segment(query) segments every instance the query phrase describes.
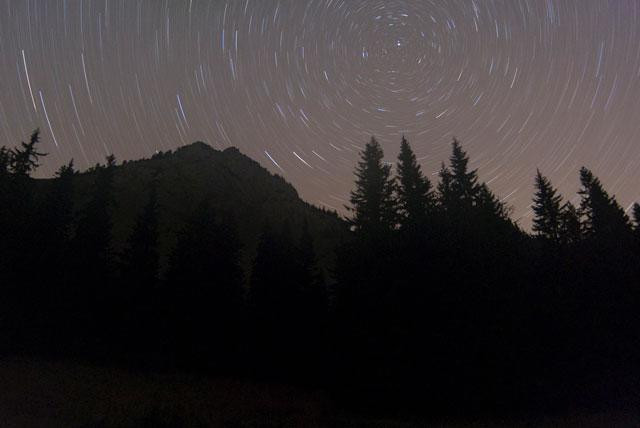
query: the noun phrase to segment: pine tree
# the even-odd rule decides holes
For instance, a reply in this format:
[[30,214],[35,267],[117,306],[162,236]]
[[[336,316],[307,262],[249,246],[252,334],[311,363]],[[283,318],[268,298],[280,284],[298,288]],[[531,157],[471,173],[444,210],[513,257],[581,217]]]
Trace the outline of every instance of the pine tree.
[[599,179],[593,175],[591,171],[583,166],[580,171],[580,176],[581,188],[578,193],[581,197],[579,213],[583,218],[582,224],[584,232],[587,237],[596,237],[608,239],[625,235],[631,230],[628,217],[622,208],[617,202],[614,197],[610,197],[603,187]]
[[37,128],[32,134],[29,143],[22,143],[11,150],[0,149],[0,284],[3,300],[0,313],[5,319],[5,327],[13,325],[16,345],[26,344],[27,335],[22,335],[22,331],[28,331],[34,327],[34,306],[30,295],[39,287],[33,271],[38,269],[38,254],[41,249],[39,233],[40,229],[37,213],[36,187],[31,175],[39,165],[39,159],[46,154],[38,152],[39,132]]
[[34,286],[29,290],[34,321],[41,336],[38,340],[40,346],[50,346],[56,342],[66,341],[67,327],[64,323],[66,315],[69,311],[69,301],[74,297],[69,294],[69,284],[71,265],[70,261],[75,257],[71,248],[74,218],[73,212],[74,206],[74,188],[73,183],[76,173],[72,159],[68,164],[61,166],[55,174],[55,178],[51,182],[51,186],[45,194],[42,203],[38,208],[36,224],[37,228],[38,246],[32,249],[32,256],[37,259],[38,271],[34,273]]
[[113,226],[112,211],[115,204],[114,176],[115,162],[111,156],[105,166],[100,166],[93,171],[94,179],[88,201],[81,210],[74,237],[71,243],[72,251],[74,255],[70,269],[72,273],[69,292],[70,300],[69,321],[80,346],[88,351],[95,351],[114,331],[114,323],[116,315],[113,309],[121,304],[113,288],[115,257],[112,245],[112,230]]
[[[325,329],[327,325],[328,303],[325,281],[321,270],[319,269],[313,240],[308,223],[305,218],[300,239],[297,246],[297,259],[300,302],[297,304],[299,316],[297,322],[298,326],[297,333],[301,357],[298,365],[307,373],[312,372],[321,375],[324,364],[320,360],[320,356],[325,346]],[[314,367],[309,367],[310,363]]]
[[453,206],[453,197],[452,182],[453,178],[451,172],[447,166],[443,163],[441,164],[441,168],[439,172],[439,176],[440,180],[437,186],[437,197],[440,208],[445,212],[450,211]]
[[356,189],[352,191],[350,201],[352,205],[349,209],[353,212],[353,216],[350,220],[351,225],[359,232],[374,233],[374,234],[391,230],[395,227],[397,217],[394,196],[394,183],[390,176],[391,167],[383,162],[383,150],[373,136],[362,153],[355,173],[356,177]]
[[251,314],[251,320],[256,359],[252,364],[262,370],[278,372],[290,372],[296,362],[295,357],[298,351],[298,346],[301,324],[300,312],[301,306],[300,260],[296,256],[296,247],[292,239],[289,225],[286,221],[278,232],[268,223],[264,226],[258,245],[252,269],[249,287],[249,302]]
[[11,150],[10,162],[9,163],[10,172],[17,177],[28,177],[39,165],[39,158],[47,155],[37,151],[37,145],[39,142],[39,129],[36,129],[31,135],[29,143],[22,142],[20,146]]
[[640,204],[634,202],[633,206],[632,211],[634,226],[634,230],[636,234],[636,235],[640,235]]
[[99,282],[107,281],[112,275],[114,258],[112,246],[112,210],[115,202],[114,187],[114,180],[115,158],[110,155],[107,159],[107,164],[96,169],[93,187],[89,201],[82,211],[75,236],[74,249],[78,253],[79,270],[87,274],[85,281],[93,277]]
[[555,243],[559,242],[561,229],[561,197],[553,187],[548,179],[541,174],[539,170],[536,171],[535,184],[536,191],[534,195],[532,208],[534,213],[532,230],[539,236],[550,241]]
[[560,231],[559,236],[562,243],[566,245],[570,245],[578,243],[582,238],[582,226],[580,221],[580,217],[576,208],[571,202],[566,202],[561,209],[560,216]]
[[132,288],[128,291],[134,293],[141,292],[149,294],[157,283],[159,266],[158,256],[158,206],[156,185],[152,184],[147,202],[142,211],[137,218],[132,232],[128,240],[126,249],[122,257],[122,275]]
[[462,148],[458,140],[454,138],[452,145],[452,153],[450,159],[450,165],[452,177],[451,181],[452,201],[460,206],[457,207],[466,210],[472,206],[478,195],[478,183],[477,170],[468,171],[468,165],[469,159],[466,152]]
[[327,298],[324,278],[322,272],[319,268],[317,262],[317,258],[314,246],[313,238],[309,230],[308,222],[306,220],[303,224],[302,233],[297,248],[297,262],[299,270],[300,292],[302,301],[303,313],[308,320],[313,323],[320,322],[326,316],[327,306]]
[[480,218],[487,220],[494,220],[509,221],[509,208],[501,201],[497,197],[489,188],[485,182],[481,184],[477,185],[475,200],[475,207],[478,211]]
[[428,214],[433,212],[433,208],[435,203],[430,181],[423,176],[421,169],[411,148],[405,137],[403,136],[401,143],[397,169],[399,185],[397,189],[398,202],[401,218],[401,227],[415,226],[421,224],[425,219]]
[[238,322],[242,301],[242,271],[239,264],[240,252],[240,242],[232,225],[224,224],[216,219],[210,201],[206,198],[196,209],[179,235],[174,249],[171,255],[167,275],[167,287],[165,296],[174,323],[168,327],[174,330],[171,339],[180,361],[188,363],[208,364],[229,358],[232,353],[231,349],[238,333]]

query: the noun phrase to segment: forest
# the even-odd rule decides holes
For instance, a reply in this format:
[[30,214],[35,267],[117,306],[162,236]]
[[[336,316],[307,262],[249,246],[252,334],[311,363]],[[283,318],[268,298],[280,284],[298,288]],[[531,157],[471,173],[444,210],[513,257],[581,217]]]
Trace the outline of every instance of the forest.
[[[640,347],[640,205],[634,204],[632,220],[588,168],[579,169],[579,204],[567,203],[540,170],[532,177],[532,232],[526,232],[510,218],[510,210],[469,167],[469,156],[454,138],[448,163],[443,163],[436,184],[425,177],[408,141],[403,136],[395,168],[385,161],[381,146],[373,137],[360,154],[347,219],[327,212],[297,218],[285,205],[274,205],[271,220],[253,219],[260,229],[255,245],[247,245],[234,212],[222,209],[218,198],[205,194],[177,231],[159,225],[172,208],[163,203],[165,188],[150,180],[129,224],[114,217],[122,187],[115,178],[124,167],[111,156],[86,172],[77,172],[72,161],[60,168],[52,180],[32,178],[42,158],[37,129],[26,144],[0,148],[0,354],[68,358],[156,371],[182,371],[321,387],[353,407],[441,413],[533,411],[620,405],[638,398]],[[324,215],[337,225],[328,239],[316,225]],[[124,233],[123,245],[114,245],[114,230]],[[146,160],[125,165],[141,169]],[[180,151],[156,155],[169,159]]]

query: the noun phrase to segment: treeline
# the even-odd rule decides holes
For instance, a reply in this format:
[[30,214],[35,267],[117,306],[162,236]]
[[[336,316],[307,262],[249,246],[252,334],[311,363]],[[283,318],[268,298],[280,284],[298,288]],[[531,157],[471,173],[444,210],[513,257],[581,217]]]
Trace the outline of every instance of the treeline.
[[469,167],[469,158],[455,139],[448,165],[443,164],[435,186],[422,172],[408,142],[403,138],[394,177],[375,138],[366,145],[357,168],[346,237],[335,250],[335,264],[328,276],[317,264],[313,236],[307,227],[295,234],[287,222],[265,224],[249,270],[241,264],[242,247],[233,218],[214,209],[215,201],[204,200],[176,236],[167,265],[162,267],[157,246],[162,237],[157,222],[163,209],[152,184],[123,249],[113,249],[113,209],[118,200],[114,183],[116,163],[112,156],[87,172],[93,182],[88,194],[77,195],[73,163],[63,166],[47,186],[31,178],[40,158],[37,130],[26,144],[0,150],[0,284],[2,288],[0,345],[4,354],[29,353],[51,356],[76,357],[156,368],[180,368],[320,385],[365,403],[456,412],[575,405],[617,404],[638,394],[640,247],[640,206],[634,205],[634,223],[587,168],[580,169],[580,206],[565,202],[540,171],[534,177],[533,234],[524,233],[509,217],[509,209]]

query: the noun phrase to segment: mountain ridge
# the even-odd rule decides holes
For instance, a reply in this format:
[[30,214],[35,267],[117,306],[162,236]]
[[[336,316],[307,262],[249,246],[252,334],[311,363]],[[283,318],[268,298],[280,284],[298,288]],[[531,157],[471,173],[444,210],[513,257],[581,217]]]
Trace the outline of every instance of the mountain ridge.
[[[122,249],[139,213],[146,202],[152,185],[156,187],[159,207],[159,249],[161,265],[165,267],[176,237],[196,206],[208,198],[217,217],[232,219],[236,224],[243,246],[243,266],[249,267],[262,227],[267,223],[279,227],[288,221],[295,236],[299,235],[304,222],[308,223],[310,231],[315,240],[320,264],[326,269],[332,265],[332,254],[336,238],[347,225],[337,214],[315,206],[301,199],[296,189],[280,175],[272,173],[235,147],[218,150],[204,142],[198,141],[172,151],[158,152],[150,158],[126,161],[114,167],[113,247],[118,251]],[[89,197],[95,174],[95,167],[77,174],[74,178],[75,208],[80,210]],[[53,179],[37,179],[47,183]]]

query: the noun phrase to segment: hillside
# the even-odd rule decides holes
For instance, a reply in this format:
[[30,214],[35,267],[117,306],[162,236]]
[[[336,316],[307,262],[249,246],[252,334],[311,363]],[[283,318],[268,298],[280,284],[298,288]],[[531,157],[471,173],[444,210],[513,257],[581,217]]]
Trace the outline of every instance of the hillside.
[[[177,234],[184,225],[189,215],[205,198],[209,198],[217,215],[232,219],[236,224],[243,246],[243,265],[248,266],[253,257],[262,227],[268,222],[276,227],[288,220],[294,235],[298,235],[305,219],[314,238],[320,264],[326,269],[332,264],[332,250],[345,227],[344,223],[337,215],[315,207],[301,200],[293,186],[278,175],[274,175],[234,147],[219,151],[202,142],[197,142],[171,152],[158,153],[150,159],[125,162],[116,167],[114,175],[116,201],[113,215],[114,223],[114,246],[116,250],[121,248],[130,233],[136,218],[147,200],[149,190],[155,181],[159,205],[160,247],[161,265],[165,265]],[[82,206],[88,197],[95,173],[90,171],[76,175],[74,184],[78,208]]]

